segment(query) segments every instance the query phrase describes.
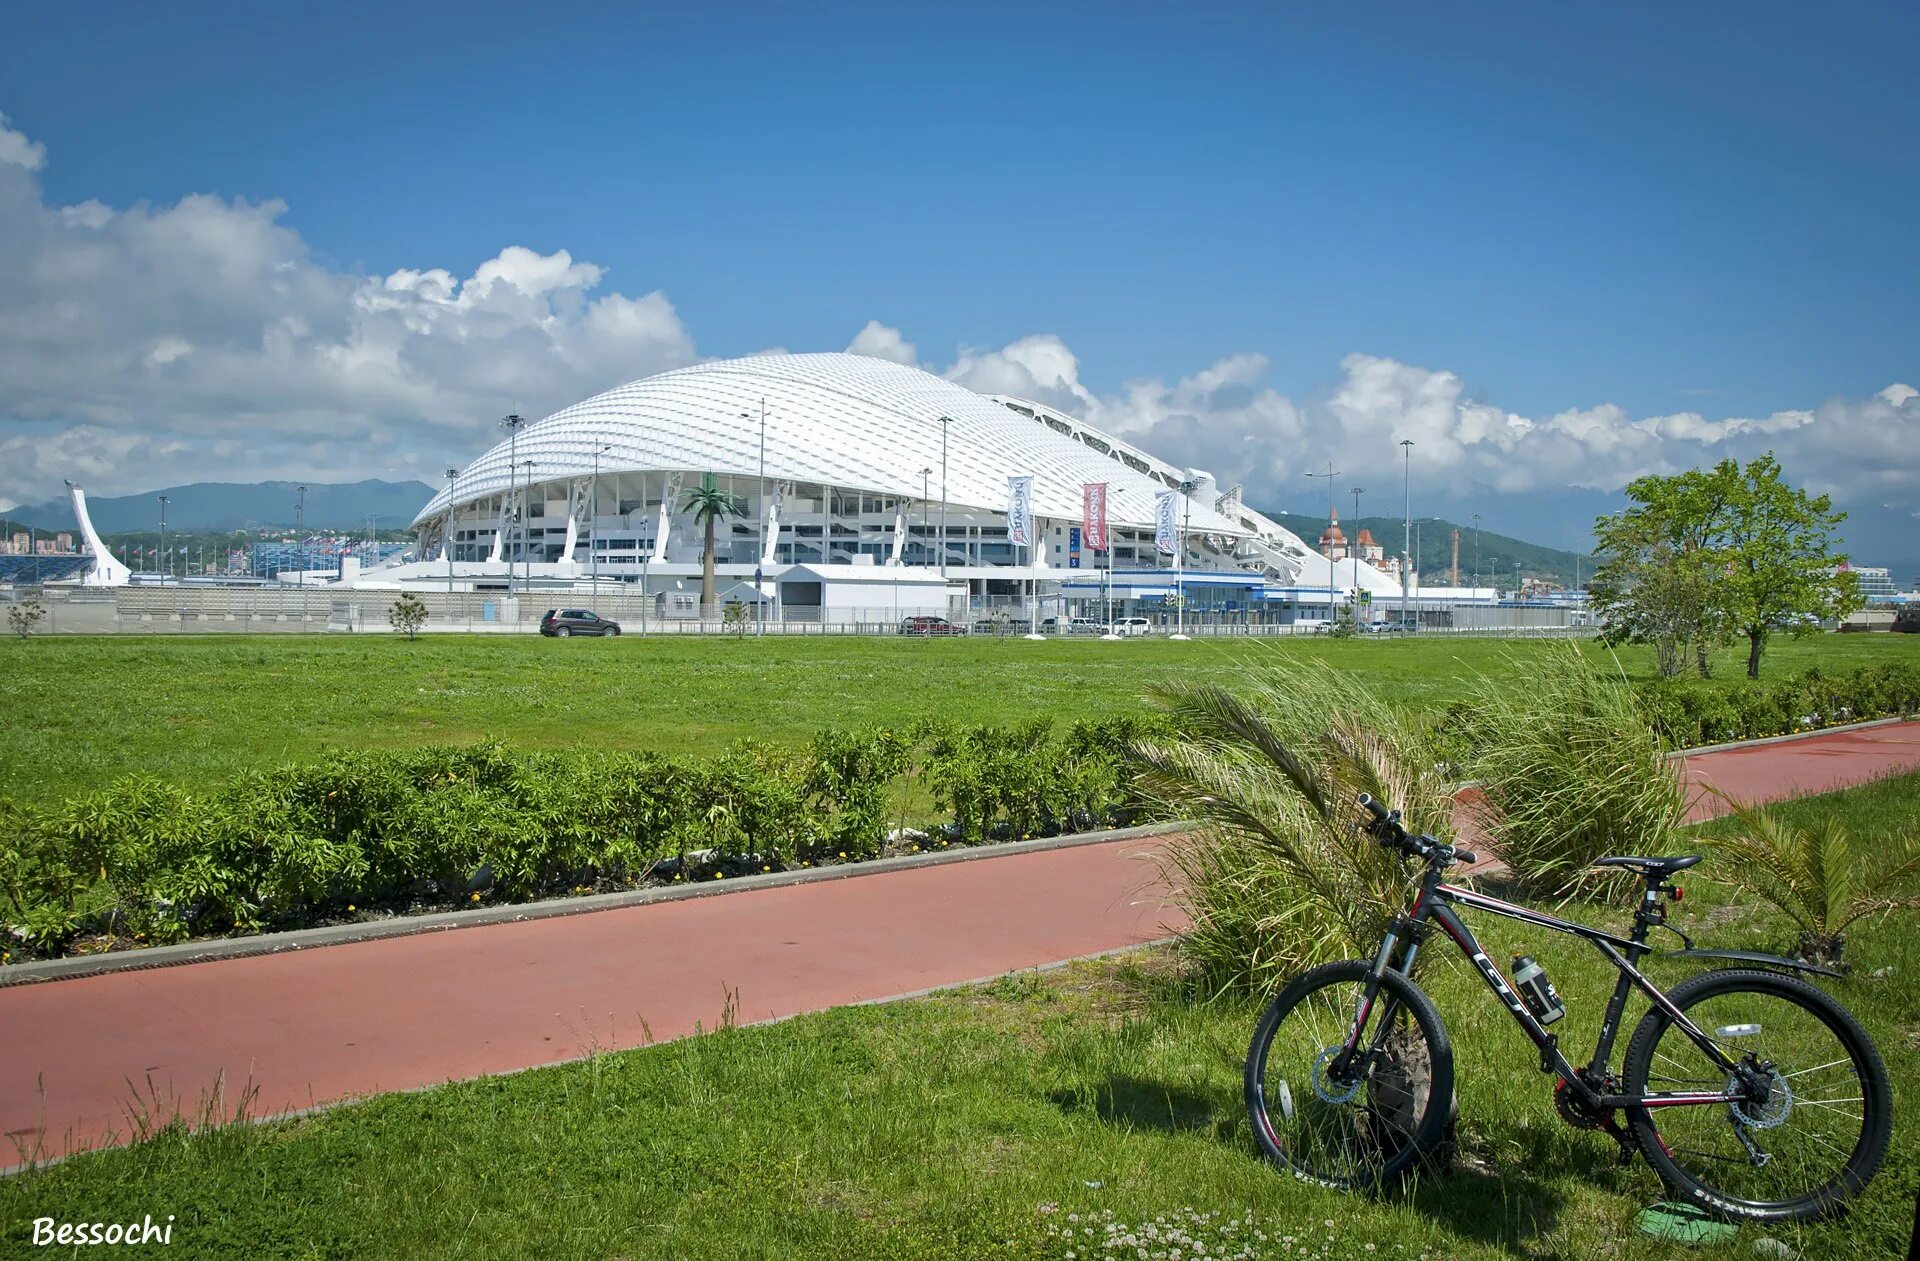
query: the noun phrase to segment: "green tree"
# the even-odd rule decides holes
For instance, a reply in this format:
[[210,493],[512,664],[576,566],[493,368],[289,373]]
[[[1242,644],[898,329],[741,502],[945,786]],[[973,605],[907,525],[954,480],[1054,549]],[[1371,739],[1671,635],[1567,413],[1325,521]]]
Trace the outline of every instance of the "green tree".
[[1714,548],[1715,535],[1724,518],[1711,474],[1696,469],[1675,477],[1641,477],[1626,487],[1631,506],[1596,521],[1595,530],[1601,564],[1587,588],[1594,607],[1603,617],[1608,642],[1642,642],[1653,646],[1660,675],[1671,678],[1685,669],[1689,648],[1703,678],[1709,674],[1708,649],[1726,638],[1726,618],[1719,604],[1721,565]]
[[1780,463],[1769,452],[1743,466],[1729,458],[1710,470],[1693,470],[1673,477],[1645,476],[1628,485],[1629,508],[1595,522],[1603,560],[1590,591],[1612,638],[1652,643],[1664,675],[1681,671],[1689,647],[1705,675],[1707,648],[1737,632],[1749,639],[1748,676],[1757,679],[1766,641],[1774,632],[1809,633],[1821,619],[1843,616],[1857,605],[1857,584],[1834,549],[1834,531],[1847,515],[1834,509],[1828,496],[1813,496],[1782,481]]
[[1718,530],[1719,551],[1726,567],[1721,604],[1731,624],[1749,640],[1748,677],[1757,678],[1766,641],[1776,630],[1799,635],[1813,631],[1816,620],[1843,617],[1860,605],[1855,576],[1844,568],[1845,557],[1834,552],[1835,531],[1847,514],[1834,509],[1828,495],[1813,496],[1782,481],[1780,464],[1770,452],[1741,467],[1731,459],[1722,462],[1711,475],[1724,519]]
[[704,524],[701,613],[703,619],[713,618],[717,599],[715,573],[716,555],[716,526],[719,521],[739,514],[739,507],[733,496],[721,490],[715,482],[712,474],[705,474],[700,486],[689,494],[682,511],[692,511],[696,520]]
[[404,594],[390,606],[389,621],[392,629],[405,634],[410,641],[415,639],[419,630],[426,624],[429,615],[427,608],[417,595],[409,592]]

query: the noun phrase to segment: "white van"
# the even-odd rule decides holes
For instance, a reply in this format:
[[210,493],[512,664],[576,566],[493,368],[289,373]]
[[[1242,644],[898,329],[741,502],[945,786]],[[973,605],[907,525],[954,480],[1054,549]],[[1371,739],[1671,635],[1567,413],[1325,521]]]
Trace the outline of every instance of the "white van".
[[1116,619],[1113,625],[1113,632],[1122,636],[1143,636],[1151,634],[1152,626],[1149,618],[1136,616]]

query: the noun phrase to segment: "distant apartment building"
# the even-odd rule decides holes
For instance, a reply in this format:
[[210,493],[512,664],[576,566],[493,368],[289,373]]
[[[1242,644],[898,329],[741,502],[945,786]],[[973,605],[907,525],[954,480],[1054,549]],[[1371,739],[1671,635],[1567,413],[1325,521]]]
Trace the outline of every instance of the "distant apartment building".
[[1888,567],[1856,566],[1851,566],[1851,572],[1855,575],[1860,595],[1866,603],[1898,603],[1901,594],[1896,590]]

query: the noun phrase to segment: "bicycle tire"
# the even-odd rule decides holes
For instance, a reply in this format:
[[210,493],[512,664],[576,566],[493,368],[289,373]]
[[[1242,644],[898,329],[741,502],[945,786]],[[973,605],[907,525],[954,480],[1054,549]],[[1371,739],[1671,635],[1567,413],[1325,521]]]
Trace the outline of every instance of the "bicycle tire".
[[[1346,1177],[1335,1176],[1292,1151],[1278,1133],[1268,1107],[1265,1079],[1270,1053],[1281,1024],[1318,993],[1331,987],[1363,984],[1371,965],[1363,961],[1327,963],[1308,971],[1287,985],[1265,1008],[1250,1044],[1244,1070],[1245,1099],[1257,1144],[1265,1156],[1300,1179],[1336,1189],[1362,1190],[1396,1179],[1425,1154],[1438,1149],[1452,1112],[1454,1067],[1450,1042],[1443,1022],[1431,999],[1408,978],[1391,971],[1381,977],[1381,993],[1408,1011],[1425,1044],[1429,1068],[1426,1100],[1421,1114],[1401,1129],[1409,1138],[1381,1162]],[[1290,1113],[1292,1105],[1283,1098],[1283,1114]]]
[[[1762,1222],[1814,1220],[1836,1214],[1869,1183],[1886,1155],[1892,1125],[1892,1095],[1886,1067],[1872,1040],[1853,1015],[1830,995],[1799,978],[1775,972],[1744,969],[1721,969],[1692,976],[1668,992],[1668,999],[1683,1012],[1709,998],[1742,993],[1766,994],[1795,1005],[1825,1026],[1847,1053],[1860,1087],[1861,1117],[1858,1137],[1833,1177],[1790,1198],[1766,1200],[1736,1195],[1713,1185],[1676,1161],[1651,1108],[1629,1107],[1624,1110],[1643,1155],[1672,1190],[1700,1208],[1723,1218]],[[1631,1039],[1623,1068],[1627,1093],[1644,1093],[1661,1037],[1675,1024],[1665,1011],[1656,1006],[1644,1016]],[[1700,1109],[1683,1107],[1659,1110],[1686,1114]],[[1683,1045],[1706,1062],[1683,1033]],[[1728,1131],[1739,1132],[1729,1116]]]

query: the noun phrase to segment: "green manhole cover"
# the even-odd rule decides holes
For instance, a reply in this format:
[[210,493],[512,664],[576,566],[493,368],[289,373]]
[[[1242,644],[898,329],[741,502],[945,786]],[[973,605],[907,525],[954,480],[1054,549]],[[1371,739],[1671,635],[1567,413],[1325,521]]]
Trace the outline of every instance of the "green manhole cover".
[[1734,1238],[1737,1232],[1733,1225],[1714,1218],[1692,1206],[1667,1202],[1660,1202],[1643,1209],[1637,1219],[1639,1232],[1653,1237],[1683,1243],[1701,1243],[1722,1242]]

